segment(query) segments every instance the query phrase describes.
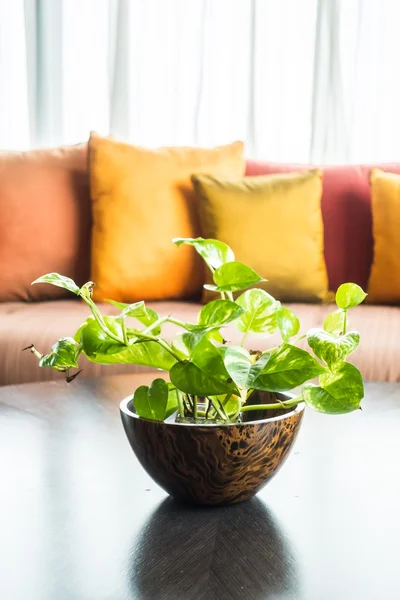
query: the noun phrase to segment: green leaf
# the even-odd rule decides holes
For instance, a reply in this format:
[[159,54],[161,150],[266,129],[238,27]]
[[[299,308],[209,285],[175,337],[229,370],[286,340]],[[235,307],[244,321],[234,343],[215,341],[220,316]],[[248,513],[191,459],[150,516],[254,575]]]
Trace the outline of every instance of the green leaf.
[[38,278],[31,284],[44,283],[48,283],[53,285],[59,287],[66,289],[74,294],[79,295],[80,289],[75,283],[72,279],[63,276],[56,273],[50,273]]
[[209,326],[211,325],[220,327],[239,318],[244,313],[244,309],[235,302],[229,300],[217,299],[206,304],[202,309],[199,315],[198,324],[202,326]]
[[168,399],[167,406],[165,414],[164,419],[168,418],[171,415],[179,408],[178,396],[180,393],[172,383],[168,383]]
[[153,420],[162,421],[166,418],[169,394],[169,388],[167,383],[163,379],[157,378],[152,382],[150,387],[146,386],[141,386],[134,392],[133,401],[136,412],[141,417]]
[[76,343],[80,344],[81,342],[81,337],[83,329],[85,328],[89,321],[90,320],[92,320],[92,318],[88,318],[87,320],[82,323],[82,324],[76,332],[74,336],[74,339]]
[[236,395],[233,394],[227,401],[226,399],[226,395],[224,396],[220,396],[218,397],[220,400],[227,415],[230,417],[237,413],[237,411],[239,407],[240,397]]
[[50,353],[42,357],[39,362],[39,367],[51,367],[60,370],[66,370],[78,367],[77,359],[79,348],[74,339],[69,337],[65,337],[56,342],[52,347]]
[[[106,334],[94,318],[88,318],[85,326],[81,325],[80,342],[82,345],[84,353],[90,358],[94,358],[98,355],[109,355],[118,353],[126,348],[125,344],[118,342]],[[106,316],[103,320],[112,333],[123,339],[122,325],[118,317]]]
[[271,351],[268,361],[255,381],[252,387],[259,390],[281,392],[292,389],[315,377],[325,372],[325,370],[311,354],[306,351],[289,344],[282,344],[281,346]]
[[223,264],[234,261],[235,259],[234,253],[228,245],[215,239],[205,239],[200,237],[198,238],[174,238],[173,241],[178,247],[182,244],[187,244],[193,246],[212,271],[218,268]]
[[286,307],[280,306],[276,312],[276,316],[277,324],[284,342],[289,342],[290,338],[294,336],[299,332],[300,328],[300,322],[298,318],[293,311]]
[[[342,334],[344,330],[345,310],[339,309],[327,315],[324,321],[324,330],[333,335],[338,336]],[[349,323],[349,321],[346,322]]]
[[275,330],[277,325],[276,320],[276,310],[279,305],[273,297],[263,290],[259,289],[252,289],[246,291],[237,298],[236,303],[246,311],[242,315],[234,324],[240,331],[245,332],[265,333],[266,332],[271,333]]
[[175,335],[172,344],[172,348],[184,359],[189,359],[191,354],[191,349],[187,347],[190,343],[190,341],[187,345],[183,336],[184,336],[186,332],[180,332]]
[[127,317],[131,317],[146,316],[147,312],[144,301],[137,302],[132,304],[128,304],[114,301],[114,300],[107,299],[106,302],[110,303],[121,311],[121,316]]
[[359,333],[354,331],[337,338],[322,329],[314,328],[308,331],[307,338],[308,343],[318,358],[319,358],[328,365],[329,369],[334,370],[338,369],[347,357],[355,350],[359,343],[360,339]]
[[233,292],[242,290],[257,284],[265,280],[252,269],[246,265],[237,261],[222,264],[213,274],[213,278],[216,285],[204,285],[205,288],[212,291],[223,292],[229,291]]
[[[126,317],[130,317],[135,318],[145,326],[146,328],[150,326],[160,318],[157,312],[145,306],[145,302],[143,301],[138,302],[131,304],[127,304],[110,300],[106,301],[110,303],[121,310],[121,316]],[[151,330],[152,335],[158,336],[161,332],[161,327],[157,327]]]
[[242,389],[248,389],[252,388],[253,384],[265,366],[269,359],[269,353],[264,353],[253,365],[249,352],[240,346],[232,346],[219,348],[219,349],[223,357],[225,366],[229,374],[235,383]]
[[142,341],[126,347],[120,352],[111,354],[104,354],[98,353],[87,357],[93,362],[104,364],[135,364],[148,366],[167,371],[177,362],[176,358],[167,350],[157,342],[153,341]]
[[[192,353],[191,360],[202,372],[225,385],[231,377],[226,368],[224,362],[224,360],[218,348],[204,336],[197,344],[194,348]],[[238,393],[238,390],[231,384],[230,389]]]
[[237,392],[236,387],[230,379],[225,383],[203,372],[194,363],[187,361],[182,361],[175,364],[170,371],[171,382],[180,390],[185,393],[201,396],[210,396],[222,394],[233,393]]
[[136,343],[127,347],[119,352],[103,354],[99,352],[92,354],[85,353],[90,361],[97,363],[102,364],[135,364],[148,366],[167,371],[177,362],[175,357],[157,342],[153,341],[145,341]]
[[221,341],[222,339],[218,331],[219,325],[210,326],[194,325],[186,324],[189,330],[181,334],[181,343],[183,343],[189,353],[190,357],[194,349],[201,340],[205,337],[208,339],[213,339],[216,341]]
[[212,340],[217,342],[221,344],[225,344],[227,342],[226,341],[220,332],[218,328],[219,327],[218,325],[216,329],[213,328],[208,331],[206,335],[209,340]]
[[[168,350],[155,341],[149,341],[137,342],[128,346],[119,343],[108,336],[103,331],[95,320],[91,318],[87,320],[87,325],[81,331],[81,341],[84,353],[93,362],[101,364],[137,364],[149,366],[164,370],[168,370],[175,364],[176,360]],[[122,328],[118,317],[104,317],[104,320],[108,327],[117,335],[122,336]],[[127,329],[128,333],[132,331]]]
[[346,283],[341,285],[338,289],[336,293],[336,303],[339,308],[344,309],[348,309],[356,306],[362,303],[365,298],[366,298],[367,294],[363,291],[361,287],[356,284],[352,283]]
[[344,363],[340,369],[335,373],[328,373],[320,377],[320,386],[315,386],[309,383],[303,387],[302,394],[303,398],[308,405],[318,411],[329,414],[342,414],[354,411],[359,408],[364,392],[363,382],[361,374],[355,366],[349,363]]

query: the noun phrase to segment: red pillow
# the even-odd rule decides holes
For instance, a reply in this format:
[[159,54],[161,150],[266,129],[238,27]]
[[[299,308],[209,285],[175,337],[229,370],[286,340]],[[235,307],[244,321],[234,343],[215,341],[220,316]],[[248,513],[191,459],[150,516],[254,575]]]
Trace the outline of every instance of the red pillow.
[[67,291],[57,287],[46,285],[31,286],[32,281],[43,274],[54,271],[70,277],[82,284],[89,279],[91,210],[87,166],[87,143],[78,146],[23,152],[0,152],[0,301],[29,300],[42,300],[70,296]]
[[[336,291],[340,284],[351,281],[360,285],[364,290],[367,286],[373,257],[373,245],[370,182],[370,169],[376,166],[386,171],[400,174],[400,164],[396,164],[370,165],[319,166],[323,171],[323,191],[321,205],[324,224],[324,251],[329,280],[330,289]],[[284,164],[272,163],[249,160],[246,167],[246,176],[252,176],[306,170],[314,167],[310,165]]]

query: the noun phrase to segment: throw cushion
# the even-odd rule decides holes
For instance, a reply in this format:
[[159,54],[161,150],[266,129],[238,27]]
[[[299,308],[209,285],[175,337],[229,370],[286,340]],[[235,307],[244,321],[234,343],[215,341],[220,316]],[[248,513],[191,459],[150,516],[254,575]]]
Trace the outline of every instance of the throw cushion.
[[386,172],[379,169],[371,169],[371,178],[372,221],[373,225],[374,255],[368,289],[367,301],[375,303],[400,303],[400,238],[399,234],[400,228],[400,175]]
[[43,300],[71,296],[65,289],[47,285],[31,286],[31,282],[38,277],[49,272],[55,271],[72,278],[80,285],[88,280],[90,261],[90,201],[87,168],[87,143],[75,146],[23,152],[0,152],[0,301]]
[[[370,273],[373,251],[370,182],[370,174],[371,166],[363,165],[322,166],[323,176],[323,190],[321,203],[322,215],[324,223],[324,250],[330,289],[335,291],[343,282],[355,282],[366,290]],[[250,176],[292,172],[316,167],[311,165],[287,164],[254,161],[247,161],[246,174]],[[400,163],[374,165],[392,173],[400,173]]]
[[192,172],[203,172],[230,178],[241,178],[244,172],[243,144],[239,142],[211,149],[175,147],[152,150],[130,145],[92,134],[90,139],[89,152],[91,191],[93,210],[92,256],[91,278],[96,284],[93,295],[96,300],[113,299],[128,302],[143,300],[193,297],[200,294],[204,276],[204,271],[200,260],[191,247],[176,248],[172,241],[173,237],[196,237],[200,234],[194,193],[190,178]]
[[308,172],[256,177],[247,177],[237,182],[201,175],[194,175],[192,179],[200,198],[201,219],[203,224],[203,237],[216,238],[228,244],[234,252],[237,260],[246,263],[267,280],[261,287],[280,300],[313,301],[327,298],[328,284],[323,252],[323,225],[321,213],[322,172],[316,169]]

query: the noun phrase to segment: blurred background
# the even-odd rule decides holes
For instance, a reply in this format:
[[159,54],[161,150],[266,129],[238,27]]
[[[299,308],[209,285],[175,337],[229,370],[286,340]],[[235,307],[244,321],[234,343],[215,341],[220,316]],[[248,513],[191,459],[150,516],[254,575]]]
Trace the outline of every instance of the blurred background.
[[176,145],[196,145],[209,146],[237,139],[246,141],[246,156],[271,160],[327,163],[395,161],[400,155],[400,83],[398,78],[400,1],[394,0],[0,0],[0,149],[15,150],[75,143],[86,140],[91,130],[145,146]]

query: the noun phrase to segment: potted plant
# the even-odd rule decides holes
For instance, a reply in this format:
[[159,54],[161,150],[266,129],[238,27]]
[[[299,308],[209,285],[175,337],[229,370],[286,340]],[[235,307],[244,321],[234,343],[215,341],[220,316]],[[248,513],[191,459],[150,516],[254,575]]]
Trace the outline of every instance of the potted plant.
[[[79,287],[70,279],[54,273],[38,278],[34,283],[48,283],[65,288],[80,297],[90,307],[91,315],[80,327],[73,338],[65,337],[55,343],[49,354],[43,355],[33,346],[28,347],[39,361],[40,367],[50,367],[66,374],[67,381],[71,381],[78,375],[78,358],[83,352],[90,361],[105,364],[123,363],[145,365],[169,372],[169,381],[156,377],[150,386],[141,386],[121,403],[121,416],[128,439],[139,460],[156,482],[177,499],[206,504],[233,503],[250,498],[268,481],[285,459],[296,436],[306,405],[318,411],[331,414],[347,413],[358,409],[364,393],[362,376],[356,367],[345,360],[359,344],[359,333],[348,330],[348,310],[362,302],[366,295],[357,284],[347,283],[340,286],[336,294],[337,309],[326,317],[323,328],[313,328],[305,335],[299,336],[300,324],[296,315],[265,291],[254,287],[263,280],[254,270],[235,259],[232,249],[217,239],[174,239],[176,245],[191,244],[211,270],[214,284],[204,286],[220,296],[201,307],[196,323],[185,323],[171,316],[161,316],[141,302],[125,304],[109,300],[120,312],[115,316],[103,316],[92,298],[92,281]],[[246,337],[250,332],[265,335],[280,332],[281,344],[264,352],[244,349]],[[226,343],[226,328],[233,326],[242,333],[241,346]],[[178,327],[176,335],[171,342],[162,336],[163,325],[168,322]],[[301,338],[306,338],[309,351],[296,345]],[[303,385],[297,396],[286,393]]]

